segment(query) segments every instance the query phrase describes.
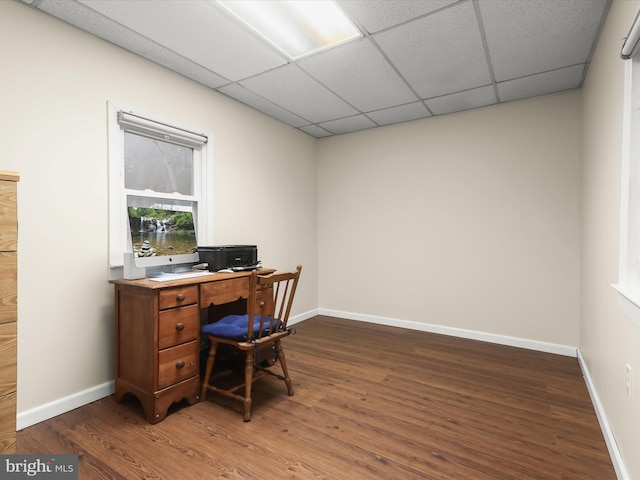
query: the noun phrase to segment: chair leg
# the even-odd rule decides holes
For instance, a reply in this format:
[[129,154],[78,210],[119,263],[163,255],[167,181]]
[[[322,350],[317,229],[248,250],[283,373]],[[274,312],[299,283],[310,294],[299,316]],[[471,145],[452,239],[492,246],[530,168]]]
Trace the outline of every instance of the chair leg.
[[246,422],[250,421],[251,417],[251,412],[252,400],[251,396],[254,371],[254,366],[255,350],[246,350],[245,369],[245,388],[244,411],[244,421]]
[[286,384],[289,396],[293,396],[294,393],[291,380],[289,376],[286,361],[285,355],[280,341],[275,342],[277,357],[278,358],[283,372],[285,384]]
[[204,378],[203,379],[201,389],[201,401],[205,400],[209,385],[210,378],[213,370],[217,348],[217,343],[211,341],[211,344],[207,361]]

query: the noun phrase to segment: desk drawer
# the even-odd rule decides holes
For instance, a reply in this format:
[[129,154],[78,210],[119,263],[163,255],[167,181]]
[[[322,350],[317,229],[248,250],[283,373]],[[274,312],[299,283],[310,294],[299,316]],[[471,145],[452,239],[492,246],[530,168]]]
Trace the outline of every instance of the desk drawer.
[[200,305],[202,309],[212,304],[219,305],[233,302],[241,298],[247,299],[249,288],[249,277],[247,277],[204,283],[200,285]]
[[[16,392],[17,378],[17,325],[15,321],[10,323],[0,324],[0,395]],[[2,451],[0,442],[0,452]]]
[[3,273],[0,277],[0,323],[9,322],[15,322],[17,319],[17,252],[6,252],[0,251],[0,271]]
[[161,389],[185,379],[193,376],[198,375],[198,358],[199,350],[197,340],[189,343],[166,349],[159,353],[158,389]]
[[17,396],[15,392],[7,395],[0,396],[0,453],[5,454],[16,454],[16,414]]
[[199,322],[199,310],[197,305],[190,305],[183,307],[161,311],[159,315],[159,349],[163,349],[189,341],[197,339]]
[[160,310],[197,303],[198,299],[198,287],[195,285],[189,286],[173,288],[160,291],[159,296],[159,306]]

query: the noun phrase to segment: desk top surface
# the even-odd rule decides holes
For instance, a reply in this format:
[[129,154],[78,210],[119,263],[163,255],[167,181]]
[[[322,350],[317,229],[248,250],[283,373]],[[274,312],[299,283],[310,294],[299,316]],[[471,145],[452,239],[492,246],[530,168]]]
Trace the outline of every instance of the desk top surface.
[[[227,280],[237,278],[247,277],[251,275],[251,271],[243,271],[230,273],[224,272],[211,272],[208,274],[191,277],[179,278],[163,281],[156,281],[149,278],[145,278],[132,280],[122,279],[109,281],[114,284],[119,285],[133,286],[152,290],[187,285],[193,285],[211,282]],[[265,268],[257,270],[261,274],[266,274],[273,273],[276,269]]]

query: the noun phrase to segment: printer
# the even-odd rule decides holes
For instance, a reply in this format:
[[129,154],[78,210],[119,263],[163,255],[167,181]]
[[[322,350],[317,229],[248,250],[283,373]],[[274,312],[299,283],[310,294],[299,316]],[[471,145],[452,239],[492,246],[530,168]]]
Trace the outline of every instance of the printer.
[[251,270],[261,267],[258,260],[257,249],[257,245],[224,245],[220,246],[202,247],[198,246],[198,253],[201,262],[208,264],[208,270],[213,272],[226,269],[230,269],[236,271]]

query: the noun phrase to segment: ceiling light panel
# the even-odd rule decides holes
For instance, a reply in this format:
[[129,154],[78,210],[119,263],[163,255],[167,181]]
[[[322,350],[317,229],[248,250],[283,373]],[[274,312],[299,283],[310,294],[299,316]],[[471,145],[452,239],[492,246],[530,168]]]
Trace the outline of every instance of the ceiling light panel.
[[360,32],[333,1],[321,0],[274,0],[270,1],[258,0],[218,0],[219,4],[230,12],[266,40],[294,60],[313,53],[361,36]]

